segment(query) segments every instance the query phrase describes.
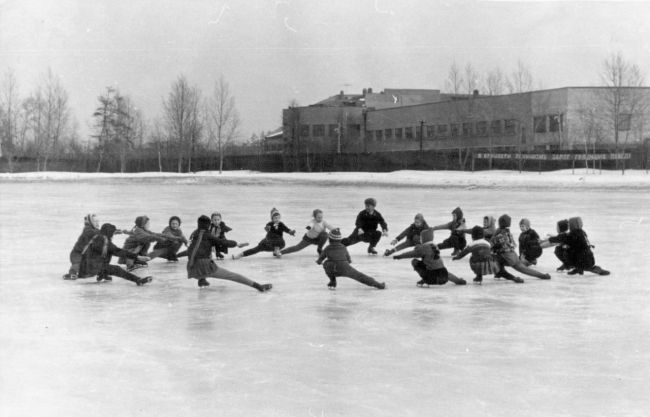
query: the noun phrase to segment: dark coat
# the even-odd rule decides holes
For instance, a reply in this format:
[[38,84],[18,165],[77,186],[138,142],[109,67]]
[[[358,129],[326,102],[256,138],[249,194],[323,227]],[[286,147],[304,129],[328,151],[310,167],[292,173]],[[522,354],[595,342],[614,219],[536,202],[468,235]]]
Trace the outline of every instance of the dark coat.
[[421,258],[425,265],[427,270],[433,270],[444,269],[444,265],[442,260],[440,257],[440,252],[435,245],[425,244],[419,244],[415,246],[414,250],[402,253],[393,257],[394,259],[417,258]]
[[495,233],[490,240],[490,244],[492,245],[492,252],[496,254],[500,254],[508,252],[513,252],[516,247],[516,243],[513,236],[508,228],[498,228]]
[[585,270],[592,268],[595,264],[595,259],[589,242],[586,233],[581,229],[572,230],[568,233],[549,238],[549,242],[568,246],[567,251],[567,256],[569,261],[569,265],[578,269]]
[[218,223],[220,224],[215,225],[214,223],[211,223],[210,228],[210,232],[212,235],[222,239],[225,239],[225,234],[233,230],[229,227],[222,221]]
[[221,239],[211,234],[208,230],[202,229],[197,229],[192,234],[193,238],[187,250],[190,261],[201,259],[210,259],[212,248],[215,246],[233,247],[238,246],[236,242],[231,240]]
[[340,241],[334,241],[324,248],[318,258],[317,261],[318,264],[322,264],[326,259],[331,261],[338,262],[351,263],[351,258],[347,249]]
[[102,234],[97,233],[91,240],[82,254],[82,259],[79,270],[79,277],[88,277],[100,274],[103,270],[110,262],[113,256],[124,257],[134,259],[138,256],[135,253],[121,249],[112,243],[111,238]]
[[360,229],[364,231],[364,233],[375,231],[380,224],[383,231],[387,231],[388,227],[382,215],[376,210],[371,214],[366,210],[362,210],[358,215],[356,219],[355,225],[356,229]]
[[540,257],[542,253],[542,249],[540,243],[540,238],[536,231],[532,229],[528,230],[520,234],[518,239],[519,243],[519,251],[520,255],[524,255],[528,259],[536,259]]
[[429,228],[428,224],[424,221],[421,226],[416,226],[415,223],[412,224],[408,227],[395,238],[395,240],[399,241],[404,238],[411,242],[416,244],[420,243],[420,233],[424,230]]
[[80,236],[78,238],[72,250],[74,252],[81,253],[84,248],[90,241],[95,235],[99,234],[99,230],[91,225],[85,225]]

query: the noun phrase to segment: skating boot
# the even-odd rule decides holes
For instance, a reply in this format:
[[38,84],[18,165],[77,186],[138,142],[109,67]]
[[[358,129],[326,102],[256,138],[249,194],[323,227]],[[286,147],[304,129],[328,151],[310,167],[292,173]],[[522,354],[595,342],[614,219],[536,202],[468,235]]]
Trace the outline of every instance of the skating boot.
[[64,277],[61,277],[65,280],[76,280],[78,278],[77,274],[73,273],[69,273],[62,276]]
[[335,290],[337,286],[337,282],[336,278],[330,278],[330,280],[328,284],[327,285],[330,290]]
[[256,283],[252,286],[254,286],[254,288],[261,292],[266,292],[272,289],[272,284],[260,284]]
[[201,288],[206,287],[210,285],[206,278],[202,278],[198,280],[198,286]]
[[457,285],[466,285],[467,283],[465,279],[459,278],[457,282],[454,283]]
[[391,255],[396,252],[395,248],[389,248],[391,249],[386,249],[385,253],[384,251],[384,256],[386,257]]
[[153,281],[153,277],[151,276],[146,276],[148,277],[141,278],[140,277],[136,283],[138,286],[142,286]]
[[233,260],[237,260],[242,258],[243,257],[243,253],[238,253],[240,254],[233,254],[232,257]]
[[565,264],[562,264],[561,266],[556,269],[556,271],[561,272],[566,270],[570,268]]
[[428,288],[429,286],[429,285],[425,280],[421,280],[416,283],[416,285],[419,287],[424,287],[425,284]]
[[570,275],[577,275],[575,274],[583,275],[584,273],[584,271],[580,269],[576,268],[575,268],[567,273],[567,274]]
[[273,253],[274,256],[278,258],[281,258],[282,254],[281,255],[280,249],[279,247],[275,247]]
[[369,247],[367,251],[369,255],[370,254],[373,255],[377,255],[378,252],[376,251],[374,247]]
[[247,246],[250,244],[247,242],[242,242],[238,244],[237,245],[238,248],[242,248]]
[[476,276],[473,280],[473,282],[480,285],[481,284],[483,279],[482,280],[482,276]]
[[383,282],[376,284],[376,288],[382,290],[386,288],[386,284]]
[[551,278],[550,274],[546,273],[548,274],[544,274],[544,276],[539,279],[549,280],[551,279]]

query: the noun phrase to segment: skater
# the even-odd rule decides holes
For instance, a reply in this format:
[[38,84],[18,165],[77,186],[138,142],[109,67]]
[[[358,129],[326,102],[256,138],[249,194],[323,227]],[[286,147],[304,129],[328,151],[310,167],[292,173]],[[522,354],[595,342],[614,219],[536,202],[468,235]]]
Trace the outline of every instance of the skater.
[[63,279],[68,280],[75,280],[78,276],[80,263],[82,258],[82,250],[95,235],[99,233],[99,220],[95,214],[87,214],[84,218],[84,226],[82,232],[69,255],[71,264],[68,274],[63,275]]
[[281,253],[283,255],[299,251],[310,245],[316,245],[318,254],[320,255],[324,245],[327,241],[328,237],[328,232],[335,228],[323,219],[323,212],[319,208],[312,211],[313,217],[309,224],[306,227],[307,231],[300,242],[296,245],[282,250]]
[[519,241],[519,257],[525,266],[536,265],[537,263],[537,259],[542,255],[542,249],[539,235],[537,233],[531,226],[530,220],[523,218],[519,224],[521,232],[518,239]]
[[[129,236],[125,241],[123,245],[123,249],[143,256],[147,255],[151,242],[181,241],[181,239],[177,237],[167,236],[151,232],[149,228],[150,224],[150,219],[146,216],[138,216],[135,221],[135,225],[131,231]],[[147,266],[147,264],[139,261],[134,261],[134,259],[121,256],[120,257],[117,264],[126,264],[128,271]]]
[[465,221],[461,207],[456,207],[452,212],[452,221],[447,223],[436,226],[432,228],[433,231],[440,230],[450,230],[451,232],[450,236],[437,246],[439,250],[453,248],[452,256],[457,255],[466,246],[465,231]]
[[106,223],[101,226],[99,233],[92,237],[89,243],[82,249],[82,257],[79,270],[79,278],[88,278],[93,276],[97,276],[97,281],[112,281],[111,276],[117,276],[135,283],[140,286],[150,282],[154,279],[150,276],[141,278],[131,273],[116,265],[111,265],[110,262],[113,256],[125,257],[131,259],[137,259],[143,262],[147,262],[149,258],[145,256],[140,256],[135,253],[126,250],[120,249],[112,243],[112,238],[116,231],[116,226]]
[[[349,237],[342,240],[342,244],[347,247],[355,244],[361,241],[369,243],[367,252],[374,255],[378,252],[374,249],[382,236],[388,236],[388,226],[381,214],[375,210],[377,203],[374,198],[368,198],[364,201],[365,207],[358,215],[355,224],[355,228]],[[377,230],[378,224],[382,229],[381,233]]]
[[271,211],[271,222],[267,223],[264,228],[267,233],[266,237],[259,242],[257,246],[247,250],[237,255],[233,255],[233,259],[237,259],[255,254],[262,251],[271,252],[277,257],[281,257],[280,250],[285,247],[285,242],[283,238],[283,233],[287,233],[295,237],[295,231],[288,228],[281,220],[281,214],[275,207]]
[[266,292],[272,288],[272,284],[260,284],[241,275],[217,266],[215,262],[211,259],[211,254],[213,246],[220,245],[227,247],[234,247],[238,244],[236,242],[219,238],[210,233],[211,219],[203,214],[197,221],[197,229],[192,235],[194,236],[188,249],[189,255],[189,259],[187,265],[187,273],[188,279],[197,279],[199,288],[210,286],[206,278],[213,278],[234,281],[254,288],[261,292]]
[[172,216],[169,220],[168,225],[162,232],[162,236],[167,236],[175,240],[157,241],[152,251],[147,255],[151,260],[157,257],[161,257],[166,259],[171,262],[178,262],[178,251],[183,244],[187,246],[188,245],[188,241],[180,228],[181,220],[178,216]]
[[[389,256],[408,247],[412,247],[420,243],[420,235],[422,231],[429,228],[427,223],[421,213],[417,213],[414,218],[414,222],[395,238],[390,244],[395,247],[386,250],[383,256]],[[398,242],[405,237],[405,241],[398,245]]]
[[454,260],[459,260],[471,253],[469,262],[471,270],[477,275],[472,281],[480,285],[485,275],[496,275],[500,272],[502,277],[518,283],[523,283],[523,280],[512,275],[506,271],[501,269],[498,262],[493,257],[490,244],[485,238],[485,231],[483,227],[479,226],[474,226],[471,231],[472,242],[458,254],[451,259]]
[[[226,239],[225,234],[233,230],[229,227],[222,221],[222,217],[219,212],[215,212],[211,214],[211,219],[210,232],[212,235],[221,239]],[[215,255],[217,259],[224,259],[224,254],[228,254],[228,248],[226,247],[215,245]]]
[[[542,241],[541,244],[542,248],[553,246],[555,246],[554,253],[556,257],[560,260],[561,264],[556,270],[561,272],[573,268],[569,256],[569,245],[562,243],[551,243],[549,234],[548,238]],[[566,236],[568,232],[569,224],[568,220],[564,219],[557,222],[556,227],[556,241],[561,242],[566,241]]]
[[329,245],[323,249],[315,263],[322,265],[329,279],[328,288],[333,291],[337,285],[337,277],[348,277],[361,283],[370,286],[380,289],[385,289],[385,283],[376,281],[374,278],[364,274],[350,266],[351,259],[346,247],[342,242],[342,237],[339,229],[334,229],[329,234]]
[[550,279],[550,274],[544,274],[526,266],[522,262],[515,253],[516,244],[509,228],[511,224],[511,218],[506,213],[497,219],[499,227],[496,231],[490,242],[492,246],[493,253],[500,267],[500,271],[495,276],[495,278],[501,278],[512,279],[504,274],[506,264],[511,267],[520,272],[540,279]]
[[450,281],[457,285],[466,285],[466,281],[447,271],[440,256],[440,252],[434,243],[434,230],[430,228],[421,232],[420,239],[422,243],[416,245],[414,250],[393,256],[393,259],[418,258],[422,259],[413,259],[411,263],[413,268],[422,279],[417,282],[417,286],[421,287],[425,285],[443,285]]
[[[483,219],[483,223],[482,230],[483,228],[484,239],[489,241],[495,233],[496,229],[495,225],[497,220],[492,216],[486,215]],[[464,232],[466,234],[471,234],[473,229],[465,229]]]
[[593,246],[589,242],[586,232],[584,232],[582,220],[579,216],[568,219],[569,229],[569,233],[563,236],[550,237],[548,242],[566,245],[568,246],[568,256],[569,264],[573,269],[567,273],[573,275],[578,274],[583,275],[584,271],[588,271],[600,275],[610,275],[609,271],[603,269],[595,264],[595,259],[592,250]]

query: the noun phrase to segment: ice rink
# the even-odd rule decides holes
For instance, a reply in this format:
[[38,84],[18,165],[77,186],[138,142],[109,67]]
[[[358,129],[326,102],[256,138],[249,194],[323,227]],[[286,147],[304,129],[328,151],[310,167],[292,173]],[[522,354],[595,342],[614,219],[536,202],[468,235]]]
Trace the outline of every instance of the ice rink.
[[[650,289],[649,280],[650,195],[649,191],[478,188],[470,189],[338,185],[244,181],[221,183],[215,178],[189,178],[68,181],[0,182],[0,416],[318,416],[647,416],[650,412]],[[101,221],[131,229],[136,215],[149,215],[152,231],[161,232],[171,215],[180,215],[186,237],[196,228],[196,217],[218,210],[232,229],[229,238],[255,244],[262,238],[271,207],[278,207],[287,226],[297,230],[296,237],[285,238],[289,246],[298,243],[314,207],[324,210],[326,219],[349,234],[366,197],[376,197],[379,210],[389,222],[390,236],[379,243],[380,251],[422,211],[430,226],[449,221],[452,208],[462,206],[469,226],[480,223],[483,215],[511,214],[515,238],[520,218],[527,217],[541,236],[554,232],[556,220],[581,214],[599,265],[613,272],[611,276],[569,276],[554,271],[558,264],[550,249],[541,258],[537,268],[552,275],[550,282],[527,277],[523,286],[487,277],[481,286],[471,284],[472,275],[467,259],[451,262],[449,250],[442,253],[447,269],[469,281],[470,285],[418,288],[409,261],[367,256],[365,243],[349,248],[356,268],[388,284],[383,292],[340,277],[338,290],[329,292],[323,268],[315,264],[315,246],[277,260],[269,252],[219,265],[275,287],[267,294],[230,282],[211,280],[211,286],[200,291],[195,280],[186,280],[185,259],[176,264],[157,259],[139,273],[155,276],[153,283],[142,288],[119,278],[99,285],[94,279],[63,281],[60,276],[69,268],[68,256],[89,212],[97,213]],[[449,232],[436,232],[436,241],[441,242]]]

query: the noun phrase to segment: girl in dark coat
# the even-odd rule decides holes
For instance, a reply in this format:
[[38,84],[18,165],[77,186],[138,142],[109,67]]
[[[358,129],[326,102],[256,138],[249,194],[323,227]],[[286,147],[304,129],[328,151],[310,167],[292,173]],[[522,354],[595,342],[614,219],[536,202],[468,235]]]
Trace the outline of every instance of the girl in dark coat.
[[161,241],[157,241],[152,251],[147,256],[152,259],[157,257],[161,257],[173,262],[178,262],[178,251],[183,244],[187,245],[188,241],[180,228],[181,220],[178,216],[172,216],[169,220],[168,226],[162,231],[162,236],[170,237],[170,240]]
[[199,288],[209,286],[207,278],[212,278],[228,280],[240,283],[254,288],[261,292],[269,291],[272,287],[272,284],[259,284],[241,275],[217,266],[215,262],[211,259],[211,254],[212,250],[215,245],[220,245],[228,247],[233,247],[237,246],[237,242],[218,238],[211,234],[209,230],[211,222],[210,218],[206,216],[200,216],[197,221],[197,230],[192,234],[193,238],[188,249],[189,254],[189,258],[187,266],[187,273],[188,279],[197,279]]
[[348,277],[366,285],[381,289],[385,289],[385,283],[380,283],[373,278],[360,272],[351,266],[350,267],[351,259],[346,247],[342,242],[342,237],[339,229],[334,229],[329,234],[329,245],[323,249],[316,261],[317,264],[322,265],[329,279],[328,288],[334,290],[337,285],[336,277]]
[[[391,245],[396,247],[385,250],[384,256],[389,256],[399,251],[409,247],[412,247],[420,243],[420,235],[422,231],[429,228],[429,227],[422,214],[417,213],[414,218],[414,222],[395,238],[391,243]],[[398,245],[398,241],[405,238],[405,241]]]
[[527,266],[537,264],[537,259],[542,255],[542,248],[540,242],[540,238],[536,231],[531,228],[530,221],[525,218],[520,221],[521,233],[518,238],[519,242],[519,259]]
[[[494,258],[491,251],[491,246],[489,242],[484,239],[484,228],[476,225],[472,230],[472,242],[458,254],[451,259],[458,260],[471,253],[469,263],[472,270],[476,275],[473,282],[481,284],[484,275],[495,275],[499,273],[501,269],[498,262]],[[501,272],[509,277],[507,278],[519,283],[524,281],[513,276],[505,271]]]
[[[375,248],[382,236],[388,236],[388,226],[381,213],[375,210],[377,203],[374,198],[368,198],[364,201],[365,209],[358,214],[355,223],[355,228],[350,236],[342,240],[342,244],[347,247],[362,241],[369,243],[367,252],[372,255],[378,254]],[[381,226],[382,232],[377,230],[377,226]]]
[[133,282],[140,286],[153,281],[151,276],[141,278],[131,273],[116,265],[111,265],[110,262],[113,256],[125,257],[131,259],[137,259],[141,261],[146,262],[148,258],[119,248],[112,243],[112,238],[116,230],[115,226],[107,223],[103,225],[99,231],[82,250],[82,258],[79,271],[79,278],[85,278],[97,276],[97,281],[112,281],[111,276],[117,276]]
[[591,248],[593,247],[589,242],[587,235],[582,228],[583,226],[582,219],[578,217],[569,218],[569,233],[563,236],[550,237],[548,242],[566,245],[568,246],[568,254],[569,263],[574,269],[568,272],[569,275],[582,274],[586,271],[601,275],[610,275],[609,271],[603,269],[595,264],[595,259]]
[[463,213],[459,206],[452,211],[452,221],[447,223],[436,226],[432,228],[433,231],[446,229],[451,231],[450,236],[439,245],[437,245],[439,250],[450,248],[454,249],[452,256],[457,255],[466,246],[465,229],[465,221]]
[[440,256],[440,252],[434,243],[434,231],[430,228],[421,233],[421,244],[416,245],[414,250],[393,256],[393,259],[416,258],[422,259],[413,259],[411,263],[414,269],[422,279],[416,283],[419,286],[428,285],[443,285],[450,281],[457,285],[465,285],[466,281],[447,271]]
[[84,226],[82,232],[70,253],[70,259],[71,265],[68,274],[63,275],[63,279],[70,280],[77,279],[82,256],[82,250],[95,235],[99,233],[99,221],[95,214],[87,214],[84,218]]
[[550,279],[550,274],[544,274],[526,266],[522,262],[515,253],[516,244],[509,228],[511,224],[511,217],[505,214],[498,218],[499,229],[495,233],[490,242],[492,246],[492,250],[500,266],[500,272],[495,275],[495,278],[502,278],[511,279],[503,273],[505,265],[509,266],[522,273],[542,279]]
[[264,239],[259,242],[257,246],[247,250],[237,255],[233,255],[233,259],[237,259],[255,254],[262,251],[269,252],[273,252],[275,257],[280,257],[281,255],[280,250],[285,247],[286,244],[283,238],[283,233],[287,233],[295,237],[295,231],[288,228],[281,220],[280,212],[275,207],[271,211],[271,222],[267,223],[264,229],[265,229],[267,233]]

